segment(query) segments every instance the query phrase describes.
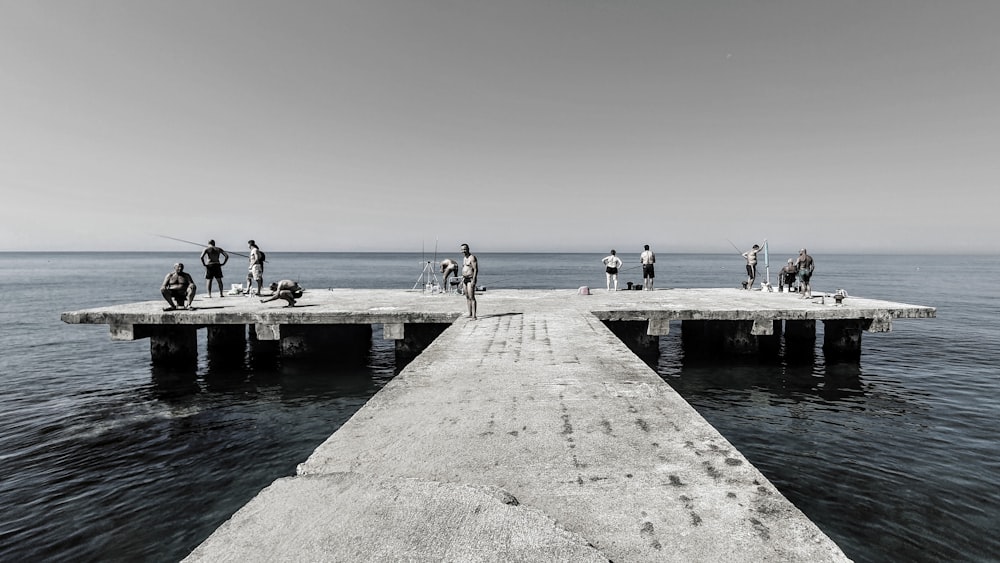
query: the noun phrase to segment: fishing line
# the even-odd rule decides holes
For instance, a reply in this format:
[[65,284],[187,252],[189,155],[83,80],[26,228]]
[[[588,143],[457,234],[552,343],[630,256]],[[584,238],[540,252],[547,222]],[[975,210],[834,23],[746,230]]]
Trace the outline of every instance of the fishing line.
[[[157,234],[153,234],[152,236],[168,239],[189,244],[204,248],[206,247],[206,245],[191,241],[169,236]],[[225,251],[229,254],[232,254],[238,256],[249,258],[248,255],[235,252],[231,251]]]

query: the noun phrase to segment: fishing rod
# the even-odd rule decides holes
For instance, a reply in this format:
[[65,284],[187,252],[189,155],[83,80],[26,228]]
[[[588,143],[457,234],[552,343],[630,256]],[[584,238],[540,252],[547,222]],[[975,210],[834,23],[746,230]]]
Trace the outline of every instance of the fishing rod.
[[739,250],[741,249],[735,245],[731,240],[727,238],[726,240],[728,241],[741,256],[743,255],[743,251]]
[[[157,234],[152,235],[155,236],[189,244],[204,248],[206,245],[174,237],[163,235]],[[225,251],[229,254],[232,254],[238,256],[249,258],[249,256],[244,254],[239,253],[230,251]]]

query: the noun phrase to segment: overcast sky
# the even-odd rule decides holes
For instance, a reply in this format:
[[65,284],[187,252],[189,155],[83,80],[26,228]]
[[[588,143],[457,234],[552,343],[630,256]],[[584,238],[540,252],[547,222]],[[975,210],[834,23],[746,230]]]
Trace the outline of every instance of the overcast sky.
[[173,250],[179,244],[156,234],[241,249],[251,237],[268,251],[416,251],[468,242],[474,251],[577,251],[603,253],[612,247],[677,252],[729,252],[768,239],[772,249],[824,252],[997,252],[1000,166],[1000,3],[995,0],[456,0],[204,1],[0,0],[0,250]]

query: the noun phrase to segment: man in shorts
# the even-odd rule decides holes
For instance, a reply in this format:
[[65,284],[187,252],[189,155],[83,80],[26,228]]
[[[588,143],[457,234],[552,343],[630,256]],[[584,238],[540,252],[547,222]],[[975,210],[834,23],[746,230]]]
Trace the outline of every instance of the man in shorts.
[[196,291],[196,287],[192,277],[188,273],[184,272],[184,265],[181,263],[176,263],[172,272],[168,273],[161,284],[161,294],[168,303],[169,307],[163,309],[166,311],[170,311],[178,309],[190,309],[194,299]]
[[743,289],[753,290],[753,289],[757,271],[757,255],[761,250],[761,246],[758,244],[754,244],[750,250],[741,255],[746,259],[746,270],[748,278],[743,284]]
[[621,259],[616,256],[616,252],[613,248],[609,255],[602,259],[602,261],[606,267],[606,283],[607,291],[612,291],[612,284],[614,288],[614,291],[618,291],[618,272],[623,263]]
[[655,259],[655,255],[650,249],[649,245],[646,244],[643,251],[640,256],[640,261],[642,265],[643,279],[644,280],[643,289],[652,292],[655,274],[654,269]]
[[[223,297],[222,267],[227,263],[229,256],[227,252],[223,249],[215,246],[215,240],[209,240],[208,245],[201,254],[200,259],[206,269],[205,279],[207,280],[207,296],[211,299],[213,279],[218,282],[219,292],[219,296]],[[223,258],[220,263],[220,256]]]
[[252,294],[252,286],[256,281],[257,289],[257,295],[260,295],[262,291],[263,271],[263,261],[260,250],[253,239],[247,241],[250,250],[249,259],[249,263],[247,279],[247,287],[244,294]]
[[268,299],[262,299],[260,303],[265,303],[279,299],[284,299],[289,304],[285,307],[294,307],[296,303],[296,299],[301,298],[304,290],[295,280],[281,280],[270,285],[271,295]]
[[799,250],[799,255],[795,263],[800,284],[800,290],[802,294],[799,298],[811,298],[811,285],[810,281],[815,267],[813,259],[808,253],[805,248]]

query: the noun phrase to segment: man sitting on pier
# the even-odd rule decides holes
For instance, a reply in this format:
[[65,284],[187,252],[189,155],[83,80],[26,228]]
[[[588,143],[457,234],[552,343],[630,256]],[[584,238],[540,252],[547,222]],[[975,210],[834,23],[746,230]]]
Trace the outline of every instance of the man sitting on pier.
[[[175,263],[173,271],[167,274],[161,286],[161,293],[168,303],[170,307],[163,309],[166,311],[191,308],[196,292],[196,287],[193,279],[190,274],[184,272],[184,265],[181,263]],[[184,304],[186,299],[187,305]]]
[[789,293],[790,292],[794,291],[793,286],[796,280],[797,274],[797,269],[794,263],[793,259],[788,259],[786,265],[778,272],[779,292],[783,292],[783,286],[787,285]]
[[285,279],[271,284],[270,287],[272,294],[268,299],[261,299],[261,304],[281,298],[285,300],[289,303],[285,307],[294,307],[297,298],[301,298],[304,290],[296,281]]

